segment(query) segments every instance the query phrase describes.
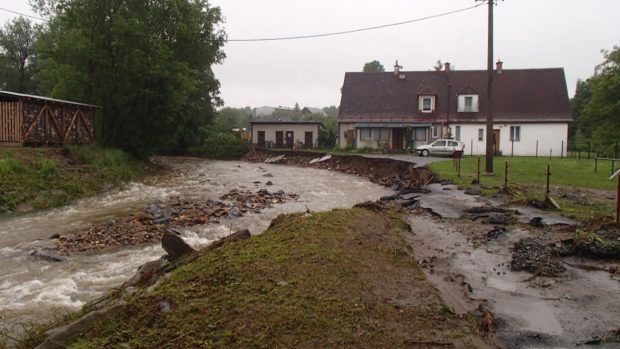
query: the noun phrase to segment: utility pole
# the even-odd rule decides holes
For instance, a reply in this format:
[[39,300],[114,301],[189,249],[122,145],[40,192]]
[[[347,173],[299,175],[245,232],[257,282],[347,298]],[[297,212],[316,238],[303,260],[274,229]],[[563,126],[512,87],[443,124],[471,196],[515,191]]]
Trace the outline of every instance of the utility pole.
[[486,164],[485,169],[487,174],[492,175],[494,171],[493,167],[494,145],[495,139],[493,129],[493,78],[494,72],[493,63],[493,8],[496,0],[475,0],[478,1],[488,1],[488,45],[487,68],[488,77],[487,86],[487,108],[486,131]]

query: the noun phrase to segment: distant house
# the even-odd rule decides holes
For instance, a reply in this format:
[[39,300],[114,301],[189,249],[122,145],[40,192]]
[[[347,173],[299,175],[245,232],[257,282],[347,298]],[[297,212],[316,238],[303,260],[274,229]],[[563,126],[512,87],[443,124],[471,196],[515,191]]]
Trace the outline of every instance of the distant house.
[[[349,72],[345,76],[338,118],[340,147],[352,146],[356,148],[388,148],[394,151],[400,151],[441,138],[452,138],[465,142],[467,154],[481,155],[486,153],[486,136],[487,90],[488,72],[483,70],[452,71],[447,63],[444,71],[421,71],[401,72],[397,65],[394,72]],[[568,128],[572,120],[564,72],[562,68],[539,69],[505,70],[499,61],[494,76],[494,133],[494,150],[497,154],[532,155],[540,154],[558,156],[566,153]]]
[[301,114],[304,115],[317,114],[325,116],[326,115],[324,111],[321,108],[305,107],[301,110]]
[[250,122],[251,126],[251,136],[252,144],[258,148],[306,148],[310,149],[318,146],[318,139],[319,127],[323,127],[322,123],[318,121],[283,121],[276,120],[272,121],[254,121]]
[[94,130],[94,113],[97,106],[40,96],[17,93],[6,91],[0,91],[0,146],[7,145],[36,144],[80,144],[91,143],[95,141]]

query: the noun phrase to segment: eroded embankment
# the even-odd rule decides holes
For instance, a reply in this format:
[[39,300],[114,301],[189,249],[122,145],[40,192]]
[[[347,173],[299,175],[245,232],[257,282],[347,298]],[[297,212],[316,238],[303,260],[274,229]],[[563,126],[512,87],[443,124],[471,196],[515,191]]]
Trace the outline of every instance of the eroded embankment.
[[309,152],[286,152],[257,151],[246,154],[243,160],[254,162],[261,162],[279,155],[285,155],[282,159],[276,162],[279,164],[308,167],[340,172],[359,176],[367,179],[372,182],[389,187],[395,190],[401,190],[405,188],[418,187],[433,182],[434,176],[430,170],[424,167],[418,168],[412,163],[396,160],[384,158],[368,158],[354,155],[348,156],[332,155],[330,159],[312,164],[309,164],[311,160],[321,156],[322,155]]
[[159,348],[170,347],[285,348],[347,347],[352,348],[401,348],[426,347],[483,348],[487,346],[475,335],[475,323],[471,316],[457,316],[442,303],[436,291],[424,276],[405,241],[407,226],[394,211],[358,209],[342,209],[324,213],[284,215],[275,219],[265,233],[245,240],[222,244],[219,248],[209,248],[191,255],[190,261],[159,279],[157,287],[119,288],[102,304],[81,329],[65,338],[56,337],[64,346],[89,347],[128,347]]

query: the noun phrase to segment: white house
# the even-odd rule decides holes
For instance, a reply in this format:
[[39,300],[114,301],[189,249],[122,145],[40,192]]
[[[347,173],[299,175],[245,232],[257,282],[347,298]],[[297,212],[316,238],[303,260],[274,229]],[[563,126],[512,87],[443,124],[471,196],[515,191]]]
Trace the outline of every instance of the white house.
[[251,126],[251,141],[254,146],[260,148],[314,148],[318,146],[318,138],[319,128],[324,126],[320,121],[254,121],[250,122]]
[[[446,62],[446,69],[442,71],[425,71],[403,72],[396,65],[394,72],[354,72],[345,74],[338,119],[340,147],[365,148],[388,148],[394,151],[400,151],[441,138],[453,138],[465,142],[465,154],[482,155],[486,153],[487,74],[486,70],[466,71],[453,71]],[[502,62],[498,62],[494,77],[493,109],[494,113],[494,149],[496,154],[530,156],[538,155],[555,156],[566,154],[567,146],[568,126],[572,121],[564,73],[562,68],[507,70],[503,69]]]

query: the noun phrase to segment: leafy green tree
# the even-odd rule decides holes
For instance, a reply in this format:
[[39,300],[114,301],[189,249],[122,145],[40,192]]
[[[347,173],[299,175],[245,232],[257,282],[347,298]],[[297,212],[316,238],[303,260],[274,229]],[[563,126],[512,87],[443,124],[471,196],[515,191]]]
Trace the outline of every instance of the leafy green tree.
[[338,114],[338,107],[334,106],[328,106],[330,107],[326,107],[322,108],[323,112],[328,116],[336,118]]
[[252,119],[253,113],[252,109],[249,107],[241,108],[237,108],[225,107],[220,110],[216,113],[215,124],[215,129],[225,132],[230,132],[234,128],[244,128],[249,129],[249,123]]
[[139,156],[165,151],[183,150],[200,142],[204,134],[199,129],[213,120],[215,107],[221,105],[218,82],[210,66],[221,62],[225,56],[221,48],[225,40],[225,34],[219,27],[222,21],[220,9],[209,4],[207,0],[36,0],[36,8],[44,15],[49,16],[47,28],[40,38],[37,47],[40,72],[37,77],[42,90],[51,96],[81,101],[102,106],[97,125],[99,139],[106,145],[121,147]]
[[383,65],[377,60],[373,60],[373,61],[365,63],[365,64],[363,68],[363,72],[385,72],[385,69]]
[[573,110],[577,113],[579,129],[585,136],[591,138],[597,150],[608,153],[620,136],[620,47],[614,46],[612,51],[602,51],[605,61],[596,67],[595,74],[582,85],[582,91],[578,90],[572,104]]
[[36,36],[38,27],[33,25],[30,20],[20,16],[5,24],[0,31],[0,86],[4,89],[18,92],[29,93],[35,93],[35,86],[32,78],[35,68],[35,52]]

